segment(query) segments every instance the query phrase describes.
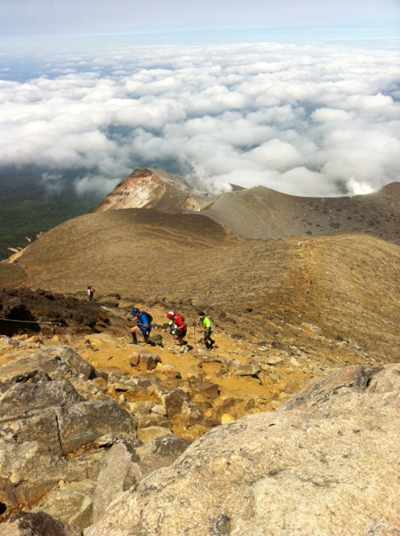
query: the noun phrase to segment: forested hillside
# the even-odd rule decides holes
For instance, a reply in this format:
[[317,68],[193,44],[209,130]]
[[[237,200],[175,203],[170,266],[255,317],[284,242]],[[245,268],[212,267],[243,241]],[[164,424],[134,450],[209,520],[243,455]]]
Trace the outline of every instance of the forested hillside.
[[79,197],[69,182],[65,182],[61,187],[52,191],[46,188],[45,184],[38,178],[30,176],[5,173],[0,176],[0,260],[8,257],[11,253],[7,248],[12,247],[25,247],[27,243],[26,237],[34,239],[36,234],[44,232],[69,219],[86,213],[95,205],[99,198],[90,193]]

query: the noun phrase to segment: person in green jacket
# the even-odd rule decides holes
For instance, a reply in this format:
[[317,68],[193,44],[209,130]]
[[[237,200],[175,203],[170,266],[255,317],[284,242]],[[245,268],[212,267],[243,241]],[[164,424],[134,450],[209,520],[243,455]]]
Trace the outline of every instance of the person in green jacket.
[[202,333],[204,342],[207,350],[211,350],[216,342],[211,338],[211,334],[213,331],[213,326],[209,318],[205,314],[204,312],[199,312],[198,315],[199,319],[197,323],[201,326],[200,332]]

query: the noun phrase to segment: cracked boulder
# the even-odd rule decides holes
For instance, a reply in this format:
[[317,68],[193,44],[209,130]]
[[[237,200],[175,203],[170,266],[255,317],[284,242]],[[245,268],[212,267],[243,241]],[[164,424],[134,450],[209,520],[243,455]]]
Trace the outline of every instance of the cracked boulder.
[[73,383],[89,382],[94,373],[93,367],[86,365],[81,358],[65,347],[37,353],[31,356],[22,356],[0,368],[0,516],[6,517],[21,507],[30,507],[57,485],[60,480],[72,482],[97,478],[98,468],[98,446],[104,437],[112,437],[114,442],[120,439],[137,446],[138,440],[134,423],[129,413],[112,400],[88,400],[77,391]]

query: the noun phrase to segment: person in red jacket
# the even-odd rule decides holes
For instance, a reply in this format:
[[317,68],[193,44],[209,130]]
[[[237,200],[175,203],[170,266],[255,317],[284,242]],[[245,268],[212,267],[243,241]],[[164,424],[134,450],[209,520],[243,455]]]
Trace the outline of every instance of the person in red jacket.
[[167,318],[172,322],[170,331],[174,338],[178,343],[180,347],[186,344],[186,342],[184,339],[187,333],[187,326],[184,319],[183,315],[171,311],[167,313]]

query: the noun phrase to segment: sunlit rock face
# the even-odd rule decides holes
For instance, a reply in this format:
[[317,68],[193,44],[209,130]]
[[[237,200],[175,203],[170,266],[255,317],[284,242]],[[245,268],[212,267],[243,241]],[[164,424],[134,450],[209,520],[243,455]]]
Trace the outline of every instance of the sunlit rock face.
[[98,523],[85,531],[85,536],[130,536],[183,534],[194,536],[212,534],[233,536],[299,534],[319,536],[323,534],[369,534],[381,527],[379,534],[393,534],[400,529],[398,498],[400,490],[398,448],[400,437],[400,366],[395,364],[379,370],[363,367],[351,367],[307,386],[286,403],[281,411],[253,415],[215,429],[193,443],[173,465],[153,473],[136,487],[118,498]]
[[119,183],[116,187],[100,204],[97,210],[102,211],[118,209],[141,208],[156,208],[163,211],[169,212],[200,211],[205,204],[209,204],[213,197],[206,192],[197,190],[183,177],[170,174],[161,171],[144,168],[139,168],[131,173],[129,177]]

